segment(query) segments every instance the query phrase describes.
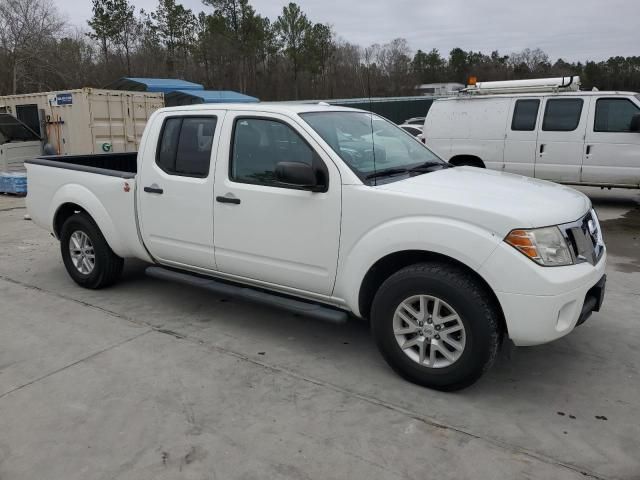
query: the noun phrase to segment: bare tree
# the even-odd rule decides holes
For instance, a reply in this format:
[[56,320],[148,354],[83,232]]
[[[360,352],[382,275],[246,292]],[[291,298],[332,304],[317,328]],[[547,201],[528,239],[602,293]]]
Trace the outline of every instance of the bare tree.
[[40,57],[41,52],[40,48],[44,41],[53,38],[59,38],[64,32],[66,24],[62,18],[51,0],[0,0],[0,45],[7,58],[7,71],[10,75],[11,93],[17,93],[19,79],[24,73],[19,70],[24,62]]
[[521,68],[525,67],[530,73],[541,73],[550,66],[549,58],[547,54],[539,48],[533,49],[534,50],[527,48],[519,52],[512,53],[509,57],[508,62],[513,68]]

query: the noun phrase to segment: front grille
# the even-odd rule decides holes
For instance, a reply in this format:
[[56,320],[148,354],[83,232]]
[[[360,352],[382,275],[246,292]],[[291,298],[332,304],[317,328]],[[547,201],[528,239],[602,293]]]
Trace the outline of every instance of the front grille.
[[581,219],[573,223],[562,225],[561,229],[568,243],[571,248],[575,263],[580,263],[587,262],[594,265],[599,261],[604,252],[604,245],[599,222],[594,210],[591,210]]

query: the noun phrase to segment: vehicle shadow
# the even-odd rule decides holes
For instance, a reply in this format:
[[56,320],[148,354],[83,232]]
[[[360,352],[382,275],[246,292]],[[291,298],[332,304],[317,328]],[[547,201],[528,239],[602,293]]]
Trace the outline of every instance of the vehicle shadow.
[[[543,391],[572,385],[575,394],[589,396],[602,394],[604,385],[593,378],[593,372],[601,372],[600,378],[617,378],[620,366],[609,365],[610,347],[617,339],[616,331],[599,328],[591,330],[588,322],[597,322],[597,315],[570,335],[550,344],[533,347],[513,347],[509,341],[504,342],[493,367],[476,385],[455,394],[436,392],[411,385],[395,375],[381,357],[370,334],[368,322],[352,317],[345,324],[337,325],[291,313],[272,307],[226,297],[185,285],[145,277],[143,262],[130,262],[125,270],[123,282],[112,290],[117,297],[121,291],[138,299],[145,298],[152,311],[145,311],[142,305],[130,313],[159,329],[186,335],[203,343],[215,345],[250,358],[254,358],[334,384],[347,386],[361,393],[384,390],[384,384],[396,389],[400,386],[423,395],[477,399],[485,395],[507,395],[510,400],[520,399],[527,405]],[[589,351],[579,346],[585,342],[594,348]],[[597,343],[589,338],[598,335]],[[605,338],[608,331],[611,338]]]

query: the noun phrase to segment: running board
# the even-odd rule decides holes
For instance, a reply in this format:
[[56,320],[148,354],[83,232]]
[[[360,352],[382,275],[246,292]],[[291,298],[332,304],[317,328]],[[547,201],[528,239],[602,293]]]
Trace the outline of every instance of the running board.
[[253,289],[249,287],[230,284],[187,273],[178,272],[160,267],[148,267],[145,271],[147,275],[156,279],[173,281],[208,290],[217,294],[268,305],[302,315],[337,324],[346,323],[348,316],[345,311],[323,306],[318,304],[297,300]]

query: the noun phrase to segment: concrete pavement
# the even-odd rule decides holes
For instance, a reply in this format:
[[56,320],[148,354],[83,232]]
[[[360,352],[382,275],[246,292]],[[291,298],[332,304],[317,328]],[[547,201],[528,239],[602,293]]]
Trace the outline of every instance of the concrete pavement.
[[364,323],[353,320],[343,327],[325,324],[272,309],[234,301],[180,285],[145,278],[141,262],[128,262],[123,281],[107,291],[80,290],[65,273],[56,241],[24,218],[23,201],[0,196],[0,479],[175,478],[199,479],[260,478],[441,478],[445,479],[544,478],[640,478],[640,372],[640,196],[637,192],[585,190],[591,196],[602,220],[610,256],[607,298],[603,310],[570,335],[549,345],[504,351],[494,368],[477,385],[456,394],[435,392],[406,383],[390,371],[377,352]]

